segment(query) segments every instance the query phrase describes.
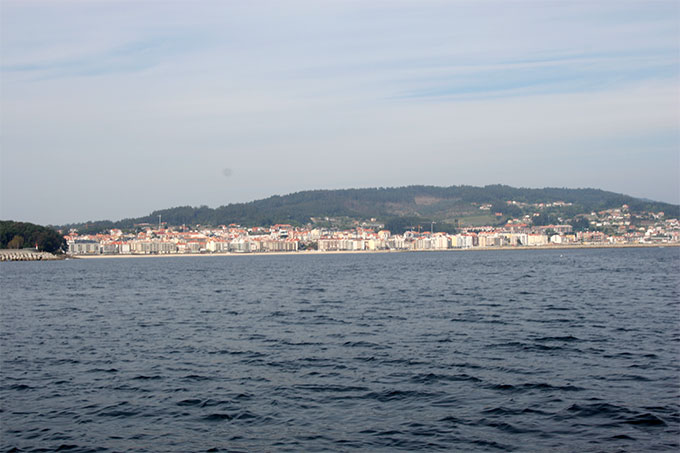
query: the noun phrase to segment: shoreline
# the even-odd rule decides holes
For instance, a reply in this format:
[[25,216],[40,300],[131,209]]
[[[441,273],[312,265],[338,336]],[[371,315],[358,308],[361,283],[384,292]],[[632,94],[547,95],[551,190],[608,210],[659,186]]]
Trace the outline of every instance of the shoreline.
[[665,243],[661,244],[599,244],[587,245],[583,244],[575,245],[522,246],[482,247],[477,247],[448,249],[398,250],[352,250],[324,251],[310,250],[287,252],[229,252],[207,253],[179,253],[157,254],[112,254],[82,255],[68,256],[67,259],[113,259],[146,258],[170,258],[193,257],[228,257],[251,256],[289,256],[316,255],[361,254],[392,253],[435,252],[464,252],[487,251],[518,251],[559,250],[607,249],[634,248],[651,248],[680,247],[680,243]]

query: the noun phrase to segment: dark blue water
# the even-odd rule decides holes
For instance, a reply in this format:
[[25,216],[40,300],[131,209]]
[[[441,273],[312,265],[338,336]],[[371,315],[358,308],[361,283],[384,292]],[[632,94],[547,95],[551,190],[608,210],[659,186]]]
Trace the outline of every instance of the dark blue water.
[[295,256],[200,257],[9,263],[0,264],[2,294],[0,390],[3,450],[8,451],[523,451],[557,452],[674,451],[680,448],[680,248]]

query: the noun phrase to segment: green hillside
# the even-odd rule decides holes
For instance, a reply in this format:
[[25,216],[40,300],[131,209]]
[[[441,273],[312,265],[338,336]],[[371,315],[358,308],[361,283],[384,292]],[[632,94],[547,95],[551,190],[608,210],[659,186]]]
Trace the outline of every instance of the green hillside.
[[4,221],[0,221],[0,248],[4,249],[37,248],[38,250],[53,253],[60,253],[66,250],[66,242],[61,234],[50,228],[26,222]]
[[[306,191],[244,203],[230,204],[216,208],[184,206],[155,211],[147,216],[116,221],[94,221],[64,226],[77,228],[82,232],[93,232],[114,228],[129,229],[140,223],[156,224],[161,214],[163,222],[172,225],[226,225],[234,223],[245,226],[265,226],[280,223],[300,225],[332,219],[363,220],[374,218],[398,229],[407,224],[437,222],[441,230],[472,218],[478,224],[489,218],[498,222],[524,214],[527,209],[506,205],[509,200],[531,204],[561,201],[573,204],[550,212],[553,217],[571,218],[594,211],[617,208],[624,204],[629,205],[631,212],[662,211],[675,218],[680,212],[679,205],[637,199],[626,195],[595,189],[544,188],[540,189],[516,188],[500,185],[491,185],[486,187],[463,186],[440,187],[430,186],[412,186],[396,188],[377,188]],[[493,205],[490,211],[480,212],[480,205]],[[500,211],[504,216],[498,217],[492,215]]]

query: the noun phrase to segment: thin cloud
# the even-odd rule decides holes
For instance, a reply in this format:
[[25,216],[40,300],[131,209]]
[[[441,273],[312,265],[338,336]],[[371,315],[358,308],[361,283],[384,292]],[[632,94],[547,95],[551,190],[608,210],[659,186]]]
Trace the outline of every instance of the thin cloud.
[[157,66],[162,62],[192,49],[185,37],[178,36],[170,37],[157,37],[141,39],[107,49],[103,49],[97,52],[52,60],[18,64],[2,64],[1,71],[9,73],[27,73],[43,79],[74,77],[89,77],[113,74],[135,73]]

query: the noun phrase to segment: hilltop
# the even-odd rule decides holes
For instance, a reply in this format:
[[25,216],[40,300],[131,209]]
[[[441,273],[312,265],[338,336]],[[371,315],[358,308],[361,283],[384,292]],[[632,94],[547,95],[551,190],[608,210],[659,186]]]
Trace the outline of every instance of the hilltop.
[[436,222],[440,231],[450,230],[463,225],[493,225],[503,223],[509,218],[538,213],[545,218],[536,220],[547,223],[572,221],[591,212],[617,208],[627,204],[631,213],[662,212],[671,217],[679,217],[680,206],[635,198],[627,195],[590,188],[580,189],[556,188],[517,188],[501,185],[490,185],[485,187],[465,186],[438,187],[434,186],[413,186],[394,188],[374,188],[331,190],[310,190],[243,203],[229,204],[215,208],[183,206],[155,211],[147,216],[116,221],[105,220],[65,225],[61,228],[76,228],[83,233],[103,231],[111,228],[130,229],[143,223],[156,224],[160,215],[163,222],[172,225],[225,225],[262,226],[278,224],[335,226],[350,225],[358,222],[381,223],[396,231],[415,225],[424,225]]

